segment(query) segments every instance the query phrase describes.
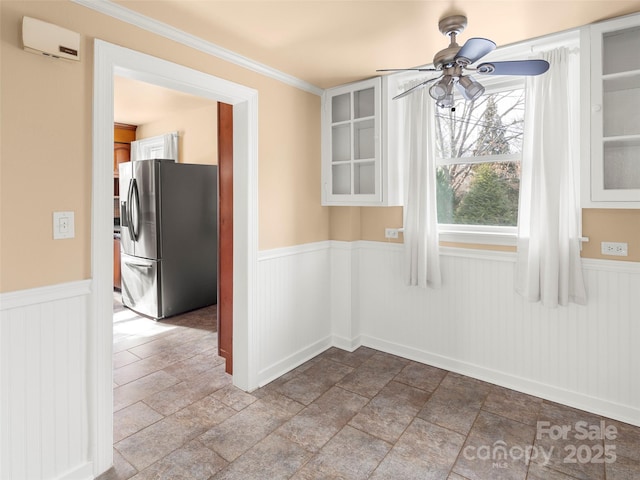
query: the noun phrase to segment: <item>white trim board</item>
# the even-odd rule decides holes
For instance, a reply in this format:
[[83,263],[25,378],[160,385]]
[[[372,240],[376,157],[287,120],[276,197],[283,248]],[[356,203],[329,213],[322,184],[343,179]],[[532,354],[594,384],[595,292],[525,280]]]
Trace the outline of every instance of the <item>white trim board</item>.
[[91,285],[91,280],[77,281],[17,291],[2,293],[0,295],[0,311],[2,311],[38,304],[50,302],[90,294],[92,290]]
[[117,4],[109,0],[70,0],[75,3],[143,29],[189,47],[258,73],[294,87],[319,96],[322,95],[323,89],[293,76],[241,55],[162,22],[155,20]]
[[258,228],[258,94],[255,90],[158,58],[95,39],[94,50],[93,161],[92,200],[92,234],[91,257],[94,288],[89,308],[90,316],[87,332],[87,346],[90,353],[88,368],[88,382],[90,409],[91,457],[94,462],[94,473],[98,475],[108,469],[113,462],[112,433],[112,349],[113,327],[111,319],[113,309],[112,288],[112,225],[113,79],[115,74],[200,96],[233,105],[234,123],[233,149],[234,191],[234,244],[233,265],[234,273],[233,314],[234,384],[244,390],[252,390],[258,387],[255,325],[257,317],[256,295]]

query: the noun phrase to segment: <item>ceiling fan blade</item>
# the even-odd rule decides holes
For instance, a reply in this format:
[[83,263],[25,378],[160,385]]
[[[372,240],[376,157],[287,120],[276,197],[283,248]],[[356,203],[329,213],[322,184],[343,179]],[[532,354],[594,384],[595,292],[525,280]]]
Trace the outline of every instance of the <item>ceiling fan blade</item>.
[[441,75],[440,77],[436,77],[425,81],[414,86],[394,97],[393,96],[393,100],[396,100],[402,98],[419,89],[423,87],[429,83],[439,79],[443,77]]
[[523,60],[519,61],[511,61],[484,63],[478,65],[476,73],[490,75],[525,75],[532,76],[544,73],[549,69],[549,63],[544,60]]
[[496,44],[491,40],[483,38],[471,38],[465,42],[465,43],[458,52],[454,59],[459,64],[464,65],[468,65],[473,63],[489,53],[496,48]]
[[380,72],[389,72],[408,71],[418,71],[422,72],[427,71],[437,71],[437,69],[433,68],[403,68],[399,69],[378,69],[375,71]]

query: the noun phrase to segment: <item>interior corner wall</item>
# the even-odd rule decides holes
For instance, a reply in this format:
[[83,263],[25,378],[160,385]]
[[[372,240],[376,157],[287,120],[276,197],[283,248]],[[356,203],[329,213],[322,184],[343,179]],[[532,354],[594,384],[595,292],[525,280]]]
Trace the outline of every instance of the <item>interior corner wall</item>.
[[[640,324],[636,319],[640,308],[640,263],[582,259],[589,304],[550,308],[526,301],[514,292],[515,253],[442,248],[441,255],[443,286],[439,290],[405,286],[402,276],[402,246],[388,243],[360,241],[351,246],[351,264],[343,259],[330,280],[339,284],[351,272],[351,299],[336,305],[337,324],[352,336],[334,345],[367,346],[629,423],[640,426],[640,385],[637,381],[636,366],[640,364]],[[352,314],[350,325],[343,319]]]

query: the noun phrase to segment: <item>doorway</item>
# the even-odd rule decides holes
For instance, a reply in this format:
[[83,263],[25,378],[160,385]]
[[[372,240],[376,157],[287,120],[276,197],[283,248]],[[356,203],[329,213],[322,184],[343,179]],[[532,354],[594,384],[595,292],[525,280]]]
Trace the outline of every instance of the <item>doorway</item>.
[[[114,318],[114,343],[124,338],[132,342],[137,334],[134,325],[144,326],[146,322],[137,322],[138,316],[131,316],[121,311],[120,292],[122,281],[120,273],[120,259],[121,233],[126,234],[119,226],[121,203],[127,199],[118,197],[121,189],[126,196],[127,186],[118,188],[119,181],[118,166],[123,162],[130,162],[133,140],[148,147],[136,149],[137,154],[157,156],[164,153],[154,153],[148,145],[157,145],[156,150],[175,155],[175,160],[180,163],[217,166],[217,179],[208,190],[218,192],[217,198],[218,260],[211,271],[219,280],[211,293],[219,301],[213,315],[217,316],[218,352],[226,361],[226,372],[232,374],[232,358],[233,222],[233,106],[207,98],[116,75],[114,79],[114,215],[114,290],[114,308],[118,311]],[[200,303],[204,302],[206,293],[200,292]],[[175,142],[171,147],[161,145],[170,141]],[[182,230],[190,238],[194,233]]]
[[92,227],[91,257],[93,285],[87,334],[88,356],[88,386],[91,454],[94,464],[94,473],[100,473],[109,468],[113,460],[113,441],[112,340],[113,336],[112,309],[113,305],[112,244],[110,237],[113,227],[112,217],[113,207],[112,155],[113,147],[113,76],[118,75],[201,96],[231,105],[233,112],[234,226],[233,283],[233,384],[240,388],[249,391],[257,387],[256,340],[252,334],[256,320],[257,242],[257,91],[174,63],[101,41],[95,40],[94,69]]

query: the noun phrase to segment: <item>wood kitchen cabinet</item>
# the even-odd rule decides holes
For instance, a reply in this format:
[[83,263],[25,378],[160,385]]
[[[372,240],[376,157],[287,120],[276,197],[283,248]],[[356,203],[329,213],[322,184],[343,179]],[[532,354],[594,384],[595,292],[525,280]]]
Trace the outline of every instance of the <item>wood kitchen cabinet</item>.
[[119,123],[114,123],[114,154],[113,161],[114,183],[114,197],[119,197],[119,185],[118,181],[119,171],[119,164],[121,163],[130,161],[131,142],[136,140],[136,132],[137,126]]
[[114,277],[113,284],[114,288],[120,290],[121,288],[121,278],[120,255],[120,239],[114,236],[113,247],[114,267],[113,265]]
[[[136,140],[136,126],[118,123],[114,123],[114,155],[113,164],[114,180],[113,184],[114,200],[114,231],[118,229],[120,224],[119,219],[119,164],[130,161],[130,156],[131,142]],[[113,271],[113,285],[115,289],[121,289],[120,241],[114,234],[114,239],[113,256],[114,260]]]

